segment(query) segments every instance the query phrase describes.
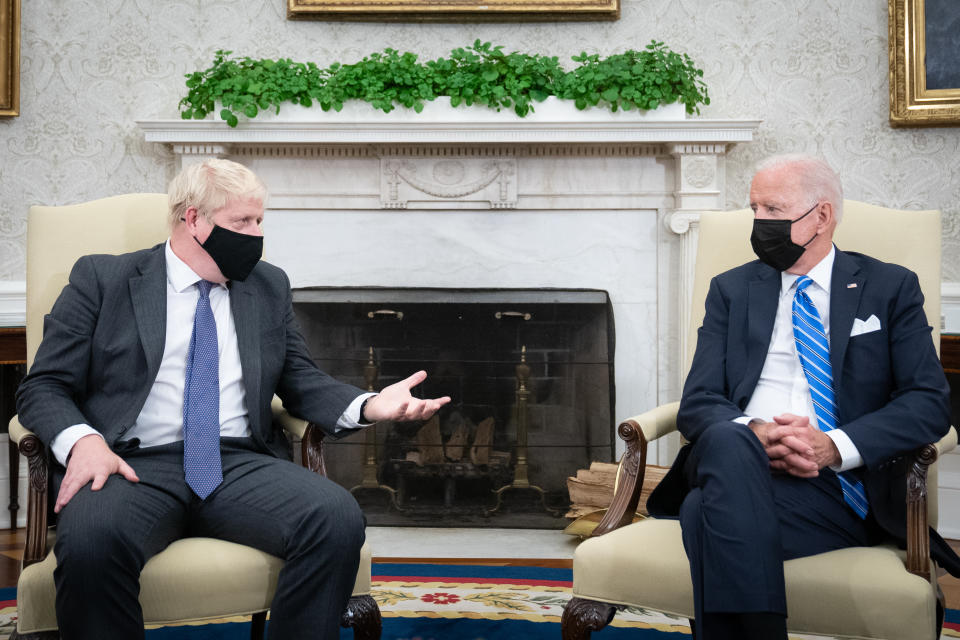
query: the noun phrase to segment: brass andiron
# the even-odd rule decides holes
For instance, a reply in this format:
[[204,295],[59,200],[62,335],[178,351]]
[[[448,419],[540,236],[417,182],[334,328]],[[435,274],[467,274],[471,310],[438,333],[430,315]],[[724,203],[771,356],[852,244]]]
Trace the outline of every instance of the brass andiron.
[[[404,511],[398,503],[395,489],[387,485],[381,484],[378,479],[376,423],[365,429],[365,461],[363,466],[361,483],[350,489],[351,494],[362,489],[383,490],[389,494],[391,505],[400,511]],[[364,367],[364,375],[367,391],[373,392],[375,390],[379,372],[374,360],[374,354],[373,347],[368,347],[368,362]]]
[[532,490],[539,493],[541,501],[545,510],[555,516],[561,515],[559,512],[547,506],[545,491],[540,487],[529,482],[527,456],[528,408],[530,393],[528,386],[531,371],[529,366],[526,362],[526,348],[524,344],[521,348],[521,362],[516,366],[517,390],[516,420],[517,426],[516,459],[514,474],[513,482],[494,491],[496,502],[492,508],[486,510],[484,514],[488,516],[498,511],[502,504],[503,493],[512,489]]

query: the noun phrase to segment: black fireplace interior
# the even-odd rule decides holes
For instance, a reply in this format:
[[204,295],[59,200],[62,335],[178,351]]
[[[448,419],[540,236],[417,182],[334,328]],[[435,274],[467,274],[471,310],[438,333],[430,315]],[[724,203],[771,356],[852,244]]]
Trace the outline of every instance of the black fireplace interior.
[[354,492],[371,525],[563,528],[567,522],[561,517],[569,503],[565,479],[594,460],[612,461],[614,453],[614,329],[609,297],[605,291],[544,289],[526,290],[334,288],[307,288],[294,291],[294,309],[311,352],[323,371],[359,387],[378,390],[424,368],[429,378],[413,392],[423,397],[450,396],[452,400],[431,423],[386,423],[325,443],[329,477]]

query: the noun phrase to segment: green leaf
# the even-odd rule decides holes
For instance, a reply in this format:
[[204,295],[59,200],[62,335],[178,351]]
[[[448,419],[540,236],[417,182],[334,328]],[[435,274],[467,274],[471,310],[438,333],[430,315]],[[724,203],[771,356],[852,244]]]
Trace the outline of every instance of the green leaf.
[[488,82],[492,82],[498,78],[500,74],[495,70],[487,70],[482,73],[482,78]]
[[604,91],[601,95],[603,99],[611,103],[616,101],[619,97],[619,90],[615,87],[613,87]]

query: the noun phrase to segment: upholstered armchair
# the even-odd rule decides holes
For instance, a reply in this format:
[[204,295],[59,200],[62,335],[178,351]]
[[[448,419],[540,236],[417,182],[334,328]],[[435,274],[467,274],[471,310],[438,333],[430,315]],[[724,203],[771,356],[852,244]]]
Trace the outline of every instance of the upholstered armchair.
[[[928,525],[937,526],[937,457],[957,445],[957,433],[952,427],[947,436],[916,451],[907,483],[907,548],[905,552],[891,544],[865,548],[850,548],[785,562],[789,632],[893,640],[933,639],[939,636],[943,604],[929,552]],[[677,521],[649,518],[630,525],[639,498],[648,443],[676,431],[677,401],[624,421],[619,427],[619,434],[626,444],[613,503],[591,537],[575,551],[573,593],[562,619],[564,640],[584,640],[611,622],[618,608],[633,606],[652,609],[683,618],[694,617],[690,572]],[[898,211],[846,200],[843,217],[835,236],[836,246],[907,266],[918,274],[925,297],[925,311],[939,350],[940,286],[940,213],[936,211]],[[704,303],[711,276],[754,258],[749,242],[752,219],[751,210],[706,213],[701,217],[686,365],[688,369],[703,315]]]
[[[195,537],[178,540],[148,561],[142,573],[140,598],[146,625],[199,621],[234,616],[252,616],[251,639],[262,640],[267,615],[283,560],[255,549],[216,539]],[[31,363],[42,336],[43,318],[66,283],[71,266],[79,256],[92,253],[121,253],[154,245],[168,237],[166,194],[128,194],[71,206],[31,208],[28,217],[27,248],[27,360]],[[18,623],[11,638],[38,640],[59,638],[54,606],[55,590],[53,576],[56,560],[52,551],[56,533],[48,520],[52,503],[49,499],[49,454],[41,441],[13,417],[9,435],[29,461],[29,473],[26,542],[17,590]],[[356,639],[373,640],[380,637],[381,625],[379,609],[370,595],[371,555],[367,544],[363,546],[354,591],[340,624],[354,629]],[[324,473],[321,430],[288,414],[275,398],[274,417],[294,440],[300,440],[303,464],[318,473]]]

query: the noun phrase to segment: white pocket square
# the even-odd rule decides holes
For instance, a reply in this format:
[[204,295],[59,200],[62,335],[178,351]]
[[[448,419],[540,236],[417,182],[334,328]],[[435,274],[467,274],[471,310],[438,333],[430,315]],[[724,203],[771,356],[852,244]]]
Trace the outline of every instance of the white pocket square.
[[881,330],[881,325],[879,319],[874,315],[872,315],[864,321],[855,317],[853,324],[850,337],[856,336]]

